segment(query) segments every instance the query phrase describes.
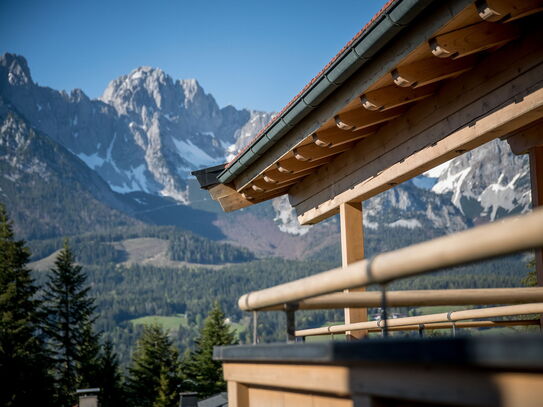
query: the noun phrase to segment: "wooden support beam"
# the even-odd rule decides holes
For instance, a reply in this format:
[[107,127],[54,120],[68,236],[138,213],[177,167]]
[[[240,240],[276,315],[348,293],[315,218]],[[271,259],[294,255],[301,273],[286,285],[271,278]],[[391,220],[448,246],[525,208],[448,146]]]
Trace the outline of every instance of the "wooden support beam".
[[293,174],[301,172],[318,167],[331,161],[333,157],[327,157],[319,160],[307,162],[299,161],[295,157],[291,157],[277,162],[276,167],[279,172],[286,174]]
[[[340,210],[341,243],[342,259],[342,266],[346,267],[351,264],[364,258],[364,239],[362,215],[362,203],[346,203],[341,205]],[[368,321],[367,308],[355,308],[349,307],[344,310],[346,324],[351,323]],[[362,331],[355,332],[357,333],[347,332],[346,335],[348,340],[360,339],[366,336],[366,332]],[[365,291],[365,288],[357,289],[345,290],[345,292],[356,292]]]
[[[531,173],[532,195],[532,206],[535,208],[543,206],[543,147],[533,147],[530,151],[530,165]],[[543,250],[541,248],[535,251],[535,257],[537,281],[539,286],[543,286]],[[543,126],[538,127],[543,131]]]
[[276,169],[272,169],[265,172],[263,178],[265,182],[273,184],[280,184],[294,180],[300,179],[312,173],[313,169],[311,168],[302,172],[290,173],[283,173]]
[[[362,140],[350,151],[344,153],[329,164],[319,169],[289,190],[289,202],[295,207],[302,224],[315,223],[337,213],[340,203],[366,199],[454,157],[497,137],[505,137],[542,119],[543,95],[540,89],[543,85],[543,55],[539,52],[540,44],[536,38],[530,38],[523,43],[504,47],[465,75],[460,85],[454,80],[443,85],[437,94],[418,103],[402,116],[384,126],[373,136]],[[500,63],[507,55],[511,55],[511,64]]]
[[218,184],[209,188],[208,191],[210,195],[213,200],[217,200],[233,194],[237,192],[233,186],[229,185],[222,184]]
[[227,196],[219,198],[218,201],[224,211],[228,212],[243,208],[249,206],[253,204],[252,199],[237,192]]
[[[269,184],[272,188],[265,190],[262,189],[257,186],[257,188],[253,188],[254,184],[247,188],[246,188],[240,193],[244,198],[252,203],[255,203],[270,199],[285,194],[291,186],[292,182],[290,183],[286,183],[279,185]],[[263,182],[261,179],[259,182]]]
[[483,20],[491,22],[508,22],[539,12],[543,10],[543,0],[477,0],[476,3],[478,14]]
[[429,43],[432,54],[441,58],[458,58],[499,46],[503,45],[519,37],[521,31],[514,25],[506,25],[481,22],[481,23],[465,27],[455,31],[439,35],[431,39]]
[[392,78],[396,85],[402,87],[412,87],[416,88],[444,80],[456,77],[469,70],[475,65],[476,59],[472,56],[455,60],[445,59],[428,58],[404,65],[399,66],[391,72]]
[[288,181],[286,181],[279,183],[270,183],[265,181],[264,178],[257,178],[252,182],[251,187],[252,191],[249,191],[249,193],[253,198],[255,193],[268,193],[276,191],[280,189],[284,189],[287,186],[294,184],[297,180],[297,178],[293,178]]
[[536,147],[543,147],[543,123],[537,123],[537,124],[521,131],[509,137],[507,137],[507,141],[513,153],[518,155],[522,154],[526,154],[530,152],[530,150]]
[[362,105],[358,109],[340,113],[337,117],[340,121],[353,129],[359,130],[372,127],[378,124],[385,123],[396,118],[402,114],[405,110],[402,106],[396,108],[383,111],[372,111],[365,109]]
[[408,87],[405,88],[392,85],[364,93],[361,97],[361,101],[364,108],[374,111],[377,110],[386,110],[418,101],[426,98],[434,94],[437,89],[436,85],[423,86],[416,89]]
[[373,134],[379,129],[380,125],[369,127],[355,131],[351,131],[349,132],[340,130],[335,128],[331,128],[320,130],[312,135],[312,139],[315,144],[321,147],[336,147],[341,145],[347,143],[367,137],[372,134]]
[[351,148],[353,144],[348,143],[333,147],[321,147],[315,144],[310,144],[299,147],[294,149],[293,152],[295,158],[300,161],[314,161],[339,154]]

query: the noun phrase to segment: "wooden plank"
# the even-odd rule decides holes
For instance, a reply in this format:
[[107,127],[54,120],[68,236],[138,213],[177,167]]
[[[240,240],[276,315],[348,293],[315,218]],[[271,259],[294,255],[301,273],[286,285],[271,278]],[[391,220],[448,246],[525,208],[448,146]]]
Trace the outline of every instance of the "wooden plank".
[[369,110],[385,110],[412,103],[426,98],[434,94],[437,90],[437,86],[433,85],[425,86],[415,89],[408,87],[404,88],[392,85],[364,93],[361,97],[363,107]]
[[274,388],[267,388],[255,387],[249,389],[249,402],[248,406],[253,407],[353,407],[353,400],[346,398],[340,398],[317,394],[303,393]]
[[352,387],[355,394],[368,394],[379,397],[428,403],[432,405],[520,407],[521,406],[534,407],[539,406],[543,395],[543,376],[540,372],[532,373],[501,372],[445,367],[409,366],[392,365],[388,366],[354,367],[352,374]]
[[478,3],[477,8],[480,18],[487,21],[494,22],[509,22],[539,12],[543,10],[543,0],[480,0]]
[[210,195],[213,200],[217,200],[226,196],[231,195],[237,192],[231,185],[227,184],[218,184],[208,189],[208,191]]
[[543,127],[541,123],[534,124],[535,125],[523,130],[509,137],[507,137],[507,141],[513,153],[518,155],[523,154],[529,153],[532,148],[540,146],[543,146]]
[[521,31],[514,25],[507,25],[484,22],[465,27],[458,30],[440,35],[433,38],[429,41],[430,49],[435,56],[442,58],[459,58],[489,49],[495,47],[503,45],[519,37]]
[[321,393],[327,393],[339,396],[348,396],[350,391],[349,368],[341,366],[298,365],[280,364],[238,363],[224,363],[223,368],[225,380],[238,382],[253,385],[274,387],[304,391],[311,391]]
[[240,193],[236,192],[236,193],[218,199],[218,201],[224,211],[228,212],[243,208],[251,205],[254,203],[247,199]]
[[[530,169],[532,192],[532,206],[535,208],[543,206],[543,147],[535,147],[530,150]],[[535,258],[537,282],[539,286],[543,286],[543,249],[535,250]],[[540,125],[539,129],[543,129]]]
[[[362,203],[345,203],[340,206],[341,249],[342,255],[342,266],[346,267],[351,264],[364,258],[364,237],[362,215]],[[368,321],[368,317],[367,308],[359,308],[349,307],[344,309],[344,317],[346,325],[350,320],[351,323]],[[347,331],[346,336],[347,340],[360,339],[367,335],[367,331],[357,331],[355,332]],[[363,287],[358,289],[345,290],[345,293],[366,291]]]
[[[300,395],[329,398],[331,394],[340,393],[344,401],[348,397],[358,401],[356,406],[362,406],[361,399],[377,398],[391,399],[398,403],[404,401],[444,405],[470,406],[533,407],[539,406],[543,393],[543,375],[539,372],[520,372],[485,370],[452,366],[406,365],[395,364],[356,366],[349,367],[339,366],[275,364],[264,363],[224,363],[225,380],[244,383],[248,388],[250,403],[246,406],[281,406],[298,407],[295,402],[302,406],[309,402]],[[335,402],[330,399],[308,404],[314,407],[323,407],[327,405],[344,407],[345,404],[325,404]]]
[[[381,128],[378,133],[359,142],[352,151],[347,152],[338,157],[330,164],[318,170],[289,191],[289,199],[300,215],[357,184],[353,179],[354,174],[358,174],[360,180],[380,177],[380,173],[412,153],[428,147],[459,129],[469,130],[466,126],[472,121],[516,97],[522,98],[520,91],[531,84],[537,83],[543,72],[540,66],[543,60],[536,34],[514,47],[509,45],[492,55],[473,70],[463,75],[461,83],[452,82],[445,84],[437,94],[420,102],[411,108],[406,114]],[[512,64],[502,64],[503,58],[511,58]],[[444,160],[453,158],[456,154],[454,149]],[[388,162],[385,159],[387,152],[394,152]],[[429,163],[429,167],[437,163]]]
[[315,161],[320,159],[334,156],[348,150],[352,147],[352,144],[345,143],[338,146],[330,147],[321,147],[315,144],[311,144],[302,146],[293,150],[293,153],[296,159],[300,161]]
[[469,56],[457,60],[429,58],[404,65],[399,66],[391,72],[392,78],[397,86],[404,87],[412,87],[416,88],[444,80],[456,77],[469,70],[478,62],[474,56]]

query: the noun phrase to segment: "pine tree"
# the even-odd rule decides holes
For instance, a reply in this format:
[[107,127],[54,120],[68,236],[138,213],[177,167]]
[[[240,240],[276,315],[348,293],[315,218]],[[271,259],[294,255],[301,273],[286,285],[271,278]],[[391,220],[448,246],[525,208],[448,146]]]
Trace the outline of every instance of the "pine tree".
[[39,310],[40,303],[36,298],[37,289],[31,276],[31,272],[27,265],[30,255],[23,241],[15,241],[12,226],[9,220],[4,206],[0,203],[0,406],[14,406],[47,405],[51,381],[47,369],[48,361],[43,340],[40,335],[40,321],[42,316]]
[[169,405],[170,400],[177,400],[179,383],[179,360],[178,351],[172,345],[167,333],[158,325],[154,324],[145,327],[136,347],[126,386],[131,404],[140,407],[152,407],[156,403],[167,403],[161,405]]
[[88,383],[95,369],[95,358],[90,353],[98,350],[97,339],[92,332],[94,300],[88,296],[89,288],[85,286],[86,278],[81,266],[75,264],[75,259],[67,241],[57,257],[46,287],[44,297],[47,320],[45,326],[45,330],[49,339],[49,345],[55,361],[58,405],[63,406],[71,406],[76,402],[75,391],[81,384],[93,386],[96,384]]
[[116,355],[113,351],[113,347],[111,341],[106,341],[100,356],[100,366],[99,364],[100,379],[98,382],[100,389],[99,398],[101,407],[122,407],[126,405],[122,381],[122,377],[119,370],[119,363]]
[[153,404],[153,407],[176,407],[178,403],[179,397],[179,389],[178,387],[179,383],[179,379],[178,372],[173,372],[169,371],[163,366],[160,374],[159,381],[158,395]]
[[198,393],[200,397],[207,397],[226,390],[226,384],[223,377],[222,366],[220,362],[213,360],[213,347],[218,346],[235,344],[236,342],[234,334],[225,322],[225,316],[219,305],[216,301],[204,322],[204,326],[199,337],[196,341],[196,349],[189,353],[183,365],[183,372],[185,380],[185,387]]

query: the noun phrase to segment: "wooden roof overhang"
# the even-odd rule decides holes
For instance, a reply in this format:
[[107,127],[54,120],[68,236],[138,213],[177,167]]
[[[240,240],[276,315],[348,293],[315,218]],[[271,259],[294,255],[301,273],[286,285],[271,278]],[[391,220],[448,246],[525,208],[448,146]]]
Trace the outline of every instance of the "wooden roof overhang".
[[[262,155],[250,156],[252,147],[265,144],[261,133],[247,149],[226,166],[207,187],[213,199],[217,200],[225,211],[231,211],[286,194],[297,213],[301,224],[313,224],[337,213],[342,203],[363,201],[452,158],[498,137],[509,137],[515,152],[543,143],[543,137],[534,127],[543,117],[543,26],[540,12],[543,8],[543,0],[487,0],[479,1],[451,0],[435,2],[425,6],[406,28],[394,35],[380,34],[386,43],[370,60],[355,70],[277,140],[267,141]],[[381,15],[402,1],[388,2]],[[270,124],[283,120],[284,111]],[[249,159],[253,161],[240,167],[239,163]],[[236,172],[228,171],[231,167],[243,169]]]

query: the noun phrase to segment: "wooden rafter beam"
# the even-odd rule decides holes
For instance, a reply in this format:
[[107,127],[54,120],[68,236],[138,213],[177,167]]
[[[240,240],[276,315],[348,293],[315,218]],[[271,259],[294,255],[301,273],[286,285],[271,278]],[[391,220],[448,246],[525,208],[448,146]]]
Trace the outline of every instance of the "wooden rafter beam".
[[254,180],[251,184],[251,190],[250,194],[254,194],[254,192],[261,193],[270,193],[276,191],[285,187],[291,185],[297,181],[297,178],[293,178],[287,181],[279,183],[269,183],[263,178],[258,178]]
[[538,12],[543,11],[543,1],[539,0],[477,0],[476,3],[478,14],[483,20],[491,22],[509,22]]
[[476,63],[476,58],[469,56],[456,60],[429,58],[421,60],[408,64],[399,66],[391,72],[392,78],[396,85],[402,87],[412,87],[416,88],[444,80],[456,77],[472,68]]
[[309,161],[309,162],[333,156],[348,150],[352,147],[352,143],[346,143],[338,146],[332,147],[321,147],[315,144],[310,144],[299,147],[294,149],[293,152],[295,158],[300,161]]
[[503,45],[519,37],[520,33],[519,29],[514,25],[509,25],[488,23],[483,21],[481,23],[469,26],[447,33],[436,36],[429,41],[430,48],[433,55],[442,58],[459,58],[489,49],[495,47]]
[[356,131],[348,132],[334,128],[330,128],[313,133],[312,138],[313,142],[320,147],[334,147],[357,140],[364,138],[376,132],[381,125],[375,125],[375,126],[362,129]]
[[273,184],[278,184],[288,182],[292,180],[296,180],[308,175],[314,170],[310,168],[310,169],[300,172],[288,174],[283,173],[276,169],[272,169],[267,171],[263,174],[263,178],[265,182]]
[[415,89],[408,87],[400,87],[392,85],[364,93],[361,97],[361,101],[364,108],[374,111],[379,110],[386,110],[418,101],[426,98],[434,94],[438,88],[435,84],[433,85],[425,86]]
[[291,185],[283,185],[279,187],[269,190],[261,191],[257,191],[252,188],[253,183],[251,186],[243,190],[240,194],[244,199],[248,201],[252,204],[277,197],[283,195],[287,192]]
[[538,123],[517,133],[507,138],[507,141],[513,153],[518,155],[523,154],[529,153],[532,148],[540,146],[543,146],[543,123]]
[[337,117],[344,123],[351,127],[353,129],[359,130],[372,127],[379,124],[385,123],[398,117],[405,111],[405,108],[401,106],[396,108],[383,111],[373,111],[365,109],[362,105],[358,109],[340,113]]
[[279,172],[287,174],[293,174],[297,173],[318,167],[327,163],[331,161],[332,157],[327,157],[316,161],[312,161],[306,162],[300,161],[293,157],[291,157],[280,161],[276,163],[276,167]]

